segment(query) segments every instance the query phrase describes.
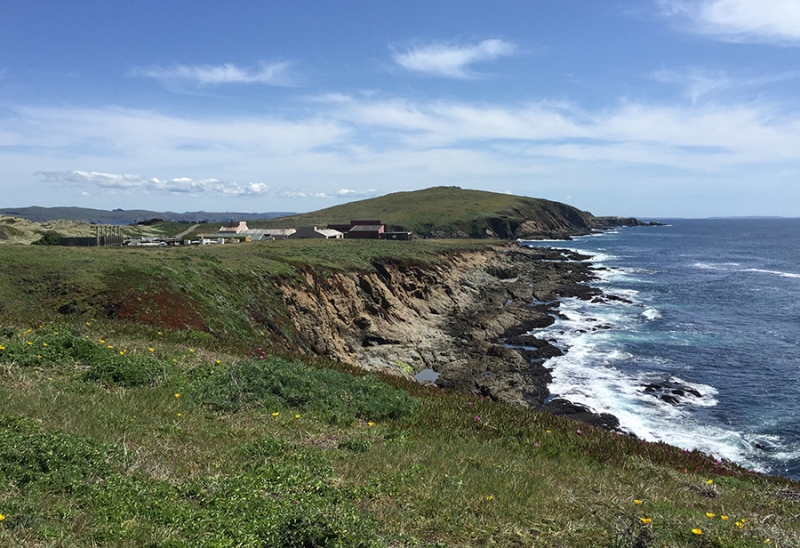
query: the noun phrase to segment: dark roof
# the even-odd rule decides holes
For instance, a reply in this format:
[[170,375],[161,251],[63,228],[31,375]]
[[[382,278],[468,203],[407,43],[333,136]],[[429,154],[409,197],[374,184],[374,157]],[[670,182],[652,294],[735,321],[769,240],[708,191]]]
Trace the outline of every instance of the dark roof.
[[384,225],[356,225],[351,228],[349,232],[362,232],[360,231],[369,232],[379,232]]
[[351,220],[350,223],[351,226],[362,225],[382,225],[381,221],[379,220]]

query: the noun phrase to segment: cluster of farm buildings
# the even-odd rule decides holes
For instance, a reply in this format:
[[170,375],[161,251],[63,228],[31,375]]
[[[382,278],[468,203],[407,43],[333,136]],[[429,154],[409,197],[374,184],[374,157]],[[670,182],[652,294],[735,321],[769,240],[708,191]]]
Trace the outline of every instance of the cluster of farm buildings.
[[367,239],[412,240],[412,233],[407,231],[387,231],[385,225],[378,220],[353,220],[348,224],[329,224],[324,228],[313,226],[294,228],[248,228],[245,221],[234,221],[223,223],[218,232],[197,235],[196,239],[164,238],[147,238],[137,239],[126,241],[127,245],[141,246],[164,245],[217,244],[271,240],[300,239]]

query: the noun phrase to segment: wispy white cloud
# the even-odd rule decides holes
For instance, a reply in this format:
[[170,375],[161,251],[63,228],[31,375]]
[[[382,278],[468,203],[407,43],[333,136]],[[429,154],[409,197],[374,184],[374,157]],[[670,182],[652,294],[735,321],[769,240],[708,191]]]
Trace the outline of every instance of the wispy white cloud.
[[271,192],[270,186],[260,182],[242,184],[221,181],[217,179],[194,179],[187,177],[180,177],[168,179],[148,178],[138,175],[78,171],[44,172],[37,172],[43,181],[49,183],[62,183],[83,186],[92,186],[110,190],[138,192],[146,193],[213,194],[231,197],[262,196]]
[[518,157],[549,156],[576,160],[655,164],[705,170],[751,162],[800,160],[800,114],[780,112],[765,105],[737,104],[728,105],[710,104],[699,107],[628,103],[617,108],[591,112],[566,104],[545,102],[512,108],[497,106],[438,102],[420,103],[398,100],[373,101],[355,100],[349,104],[338,101],[334,114],[366,131],[372,126],[386,139],[391,134],[396,140],[393,146],[407,150],[429,150],[433,147],[449,147],[466,150],[479,147],[492,156],[500,157],[504,151]]
[[130,75],[156,79],[167,83],[182,82],[196,83],[198,85],[216,85],[220,84],[255,83],[280,86],[292,83],[287,72],[291,63],[284,61],[283,62],[263,63],[256,67],[244,68],[231,63],[220,65],[175,65],[168,67],[157,66],[143,67],[136,68],[130,71]]
[[662,69],[652,74],[653,79],[659,82],[678,85],[684,88],[686,94],[694,105],[703,96],[730,89],[756,87],[787,80],[798,78],[800,75],[797,71],[787,72],[780,74],[755,77],[745,77],[735,78],[728,75],[726,71],[711,71],[695,67],[683,71]]
[[[85,188],[93,187],[130,194],[138,193],[167,194],[212,195],[235,198],[251,197],[294,198],[360,198],[377,196],[378,192],[373,189],[362,191],[343,189],[336,192],[315,192],[273,187],[262,182],[241,183],[224,181],[216,179],[193,179],[189,177],[180,177],[168,179],[149,178],[138,175],[94,172],[75,170],[74,171],[36,172],[44,183],[73,185]],[[84,191],[81,195],[89,195]]]
[[676,17],[689,22],[693,31],[716,36],[723,39],[737,41],[800,42],[800,4],[795,0],[657,0],[663,16]]
[[377,196],[380,193],[375,189],[369,189],[364,191],[360,191],[349,189],[342,189],[336,192],[336,196],[342,198],[365,198]]
[[469,66],[482,62],[489,61],[514,54],[517,48],[514,43],[498,39],[488,39],[473,45],[459,45],[447,42],[436,42],[423,46],[416,45],[405,48],[401,51],[394,47],[393,58],[396,63],[408,70],[430,75],[464,79],[475,78],[478,74],[470,70]]
[[[340,95],[307,103],[304,109],[284,118],[242,117],[217,118],[179,117],[147,111],[119,109],[78,109],[20,107],[0,112],[0,159],[9,180],[28,181],[27,187],[57,186],[98,196],[123,195],[130,202],[140,195],[162,196],[177,203],[219,203],[225,199],[269,200],[282,198],[355,199],[395,190],[450,184],[521,191],[537,180],[536,193],[561,192],[565,180],[597,180],[601,172],[614,181],[624,170],[668,170],[708,177],[739,176],[744,169],[785,168],[800,165],[800,113],[762,101],[742,103],[715,101],[678,105],[630,102],[591,111],[565,102],[542,102],[514,105],[384,98],[368,95]],[[134,175],[143,167],[161,177]],[[42,173],[31,181],[31,165]],[[92,166],[76,172],[74,166]]]

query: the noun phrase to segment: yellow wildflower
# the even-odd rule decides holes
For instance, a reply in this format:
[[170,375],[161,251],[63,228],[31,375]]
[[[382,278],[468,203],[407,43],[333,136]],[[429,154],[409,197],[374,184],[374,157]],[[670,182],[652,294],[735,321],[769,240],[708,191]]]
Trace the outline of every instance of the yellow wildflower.
[[369,423],[368,421],[368,426],[370,427],[374,427],[374,425],[375,423],[370,421]]
[[42,343],[43,347],[47,347],[48,346],[47,343],[43,343],[43,345]]
[[490,501],[494,500],[494,499],[493,495],[490,495],[486,497],[486,501]]
[[705,482],[707,485],[711,485],[713,484],[713,480],[711,479],[710,479]]
[[643,501],[638,499],[634,499],[633,501],[635,505],[641,505]]
[[764,544],[771,544],[771,539],[767,538],[764,540]]
[[177,413],[177,416],[180,417],[182,416],[182,413]]
[[301,415],[297,414],[295,416],[296,419],[298,419],[301,417],[299,416]]
[[180,397],[180,393],[175,393],[175,398],[179,398]]
[[190,353],[194,353],[195,352],[194,349],[190,349],[190,351],[189,349]]
[[720,518],[721,520],[726,521],[729,519],[727,515],[721,515]]
[[216,365],[221,364],[221,360],[216,360],[216,362],[214,363],[218,364]]
[[546,434],[550,434],[551,432],[551,430],[546,430]]
[[120,355],[124,355],[124,351],[120,351],[119,353]]
[[0,351],[5,350],[5,347],[2,345],[0,345]]
[[154,350],[151,346],[149,349],[148,347],[149,352],[152,352],[150,353],[154,352]]
[[162,332],[160,331],[159,330],[158,335],[162,335]]
[[706,515],[709,519],[714,518],[715,516],[715,514],[711,512],[707,512]]
[[647,525],[652,522],[652,518],[643,517],[639,517],[640,520],[643,525]]
[[37,359],[41,359],[43,357],[41,355],[37,355]]
[[693,534],[698,535],[702,535],[702,530],[698,528],[693,528],[692,531]]
[[278,412],[273,412],[272,415],[274,417],[278,417],[280,413]]
[[28,345],[32,345],[33,343],[30,341],[27,342]]
[[740,529],[742,529],[744,527],[744,523],[740,521],[738,521],[734,524]]
[[113,349],[113,345],[107,345],[108,350],[109,349]]
[[0,521],[1,521],[5,520],[5,516],[1,514],[0,515]]
[[104,344],[105,342],[105,340],[104,339],[100,339],[99,342],[100,344]]

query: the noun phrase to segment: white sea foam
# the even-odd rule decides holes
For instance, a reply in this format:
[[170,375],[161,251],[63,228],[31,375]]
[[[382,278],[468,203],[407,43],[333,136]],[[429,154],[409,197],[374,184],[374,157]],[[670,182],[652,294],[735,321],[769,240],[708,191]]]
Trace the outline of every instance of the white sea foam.
[[707,270],[726,270],[728,271],[733,270],[740,266],[740,264],[735,262],[719,263],[711,263],[697,262],[690,265],[696,268]]
[[658,309],[654,308],[646,308],[644,312],[641,314],[646,320],[651,321],[659,319],[663,316]]
[[792,272],[755,268],[741,268],[741,263],[708,263],[698,262],[691,265],[694,266],[693,267],[706,270],[716,270],[738,272],[742,272],[766,274],[789,278],[795,278],[800,279],[800,274]]
[[[673,364],[653,363],[651,369],[631,362],[637,358],[619,348],[621,340],[646,339],[647,335],[631,329],[636,317],[652,320],[660,316],[660,311],[651,307],[642,312],[640,307],[616,301],[605,303],[593,303],[576,299],[563,299],[559,309],[561,316],[551,327],[538,331],[537,335],[551,340],[568,352],[545,363],[552,371],[551,394],[588,407],[599,413],[610,413],[619,419],[621,427],[648,441],[661,441],[689,450],[696,449],[762,471],[767,471],[758,461],[753,442],[741,433],[721,427],[700,423],[695,417],[694,411],[718,405],[714,386],[690,382],[671,374],[662,373],[667,365],[670,371],[684,369]],[[685,395],[676,406],[645,391],[647,384],[668,381],[684,388]],[[624,371],[626,365],[639,372],[628,373]],[[699,398],[691,394],[691,389],[701,394]],[[623,290],[627,299],[632,294]]]
[[768,270],[762,269],[750,268],[743,271],[748,272],[761,273],[775,275],[782,277],[793,278],[800,278],[800,274],[795,273],[778,271]]

